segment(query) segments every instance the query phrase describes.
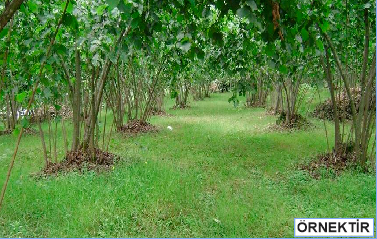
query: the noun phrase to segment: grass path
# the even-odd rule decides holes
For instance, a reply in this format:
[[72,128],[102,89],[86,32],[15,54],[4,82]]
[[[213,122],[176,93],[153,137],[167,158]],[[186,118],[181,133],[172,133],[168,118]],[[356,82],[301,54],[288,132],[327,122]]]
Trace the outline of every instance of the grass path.
[[[322,122],[311,119],[316,127],[309,131],[298,131],[291,133],[267,132],[266,127],[275,122],[275,117],[266,115],[264,109],[253,109],[235,108],[227,102],[228,94],[215,94],[209,99],[199,102],[192,102],[192,109],[169,111],[172,117],[152,117],[152,123],[160,127],[160,133],[127,138],[115,133],[110,145],[110,151],[120,155],[124,160],[117,164],[112,171],[98,175],[92,172],[81,175],[74,173],[54,178],[36,180],[28,175],[39,170],[43,162],[41,147],[37,136],[27,136],[22,140],[21,147],[0,217],[0,237],[293,237],[293,218],[298,217],[364,217],[375,218],[376,199],[375,176],[354,172],[346,172],[336,179],[329,175],[320,180],[311,179],[306,173],[296,169],[296,165],[307,161],[310,156],[326,151],[327,145]],[[0,136],[0,182],[4,182],[5,174],[14,145],[15,136]],[[57,143],[62,151],[62,140]],[[169,125],[173,127],[172,131],[166,129]],[[61,151],[58,156],[64,157]],[[173,103],[169,100],[168,107]]]

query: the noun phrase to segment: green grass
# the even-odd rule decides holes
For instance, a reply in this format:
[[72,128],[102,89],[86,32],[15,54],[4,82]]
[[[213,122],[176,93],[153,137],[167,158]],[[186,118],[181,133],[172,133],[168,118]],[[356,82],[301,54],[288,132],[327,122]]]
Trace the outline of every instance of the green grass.
[[[0,216],[0,237],[293,237],[293,218],[298,217],[376,217],[376,186],[375,176],[352,171],[346,172],[336,178],[328,177],[318,180],[311,179],[305,172],[297,170],[296,165],[308,161],[309,157],[328,150],[322,121],[311,119],[316,128],[306,131],[296,131],[292,133],[266,131],[266,127],[276,121],[275,117],[266,115],[263,109],[235,108],[227,102],[230,94],[216,94],[202,102],[191,102],[192,108],[183,110],[167,110],[173,117],[153,117],[151,123],[161,128],[159,133],[128,138],[114,133],[108,150],[124,158],[111,171],[100,174],[89,172],[82,175],[76,173],[45,179],[35,179],[29,175],[38,172],[43,164],[40,142],[37,136],[27,136],[23,138]],[[0,183],[4,182],[6,172],[15,144],[15,135],[0,136]],[[63,157],[63,143],[59,140],[59,158]],[[334,131],[328,122],[329,136]],[[167,108],[174,103],[168,99]],[[173,127],[173,132],[167,129],[168,124]]]

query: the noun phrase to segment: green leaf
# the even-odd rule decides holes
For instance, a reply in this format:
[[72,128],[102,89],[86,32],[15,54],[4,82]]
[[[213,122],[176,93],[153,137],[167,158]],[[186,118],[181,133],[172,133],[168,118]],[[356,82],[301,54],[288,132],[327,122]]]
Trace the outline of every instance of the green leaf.
[[305,41],[309,38],[309,34],[307,30],[304,28],[302,28],[301,31],[301,36],[303,41]]
[[153,29],[155,32],[161,32],[162,30],[162,24],[159,22],[158,22],[154,24]]
[[3,28],[3,29],[0,33],[0,39],[7,35],[7,34],[9,30],[8,28]]
[[41,79],[40,77],[40,82],[45,86],[49,86],[49,82],[47,78],[46,77],[42,77]]
[[365,9],[369,9],[371,6],[371,4],[369,3],[365,3],[367,4],[364,4],[363,8]]
[[66,26],[70,27],[74,30],[77,30],[78,28],[78,22],[75,16],[71,14],[68,13],[64,15],[63,20],[63,24]]
[[267,45],[265,50],[267,55],[271,57],[272,56],[275,54],[275,46],[273,44],[269,44]]
[[288,68],[284,65],[280,65],[279,70],[281,73],[286,74],[288,73]]
[[67,7],[67,8],[66,12],[72,14],[73,10],[73,6],[72,1],[70,1]]
[[300,22],[302,20],[303,16],[302,12],[301,11],[297,11],[296,14],[297,22]]
[[276,63],[271,59],[270,58],[267,62],[268,66],[273,69],[275,69],[276,65]]
[[247,0],[246,3],[252,10],[253,11],[257,10],[258,9],[256,4],[254,0]]
[[133,5],[132,4],[127,2],[127,0],[123,1],[120,1],[120,2],[117,7],[118,7],[119,11],[123,13],[125,16],[129,16],[131,14]]
[[236,14],[241,18],[247,18],[251,16],[251,14],[250,10],[249,10],[246,8],[241,8],[237,10]]
[[131,23],[131,27],[134,29],[138,27],[141,19],[139,18],[136,18],[132,19]]
[[29,9],[32,13],[37,13],[38,11],[38,5],[33,1],[35,0],[28,0],[27,2]]
[[25,99],[27,95],[27,92],[23,92],[16,95],[16,101],[20,103],[22,103]]
[[321,40],[317,40],[316,43],[317,47],[322,51],[324,51],[324,46],[322,41]]
[[45,68],[44,72],[52,72],[53,70],[52,66],[48,64],[45,64]]
[[195,0],[188,0],[191,4],[191,6],[195,6]]
[[327,32],[330,26],[328,22],[325,21],[322,25],[321,23],[320,26],[321,30],[325,33]]
[[29,122],[27,118],[25,117],[23,118],[22,118],[21,122],[21,126],[24,128],[28,128],[29,124]]
[[170,95],[171,99],[176,98],[178,96],[178,92],[177,91],[173,89],[173,91],[172,89]]
[[114,9],[114,8],[118,6],[120,0],[106,0],[107,5],[108,3],[109,9],[110,11]]
[[186,42],[182,44],[181,43],[180,49],[184,51],[185,52],[189,51],[191,47],[191,43],[187,41],[188,42]]
[[117,59],[117,56],[115,52],[111,52],[110,54],[109,52],[109,58],[112,63],[115,64]]
[[[25,8],[25,4],[23,4],[20,6],[20,12],[22,12],[22,13],[26,13],[26,8]],[[25,2],[24,2],[25,3]]]
[[142,45],[143,43],[141,38],[136,38],[133,40],[133,44],[136,49],[141,49],[142,47]]
[[58,112],[61,108],[61,106],[56,104],[54,104],[54,107]]
[[199,59],[203,60],[205,56],[205,52],[201,49],[197,47],[196,47],[195,51],[198,58]]
[[48,98],[50,98],[52,95],[51,90],[49,88],[45,88],[43,92],[45,97]]
[[55,50],[59,55],[63,55],[67,53],[67,51],[66,47],[61,44],[55,44]]
[[107,7],[107,5],[99,5],[101,6],[97,7],[96,12],[98,15],[103,15],[104,11]]
[[12,134],[17,137],[20,133],[20,130],[21,126],[19,125],[17,125],[13,131]]
[[300,43],[302,43],[302,38],[298,33],[295,37],[296,40]]
[[178,14],[177,16],[177,20],[180,24],[184,19],[184,16],[180,14]]
[[183,39],[185,34],[183,33],[185,32],[179,32],[177,36],[177,40],[179,41]]

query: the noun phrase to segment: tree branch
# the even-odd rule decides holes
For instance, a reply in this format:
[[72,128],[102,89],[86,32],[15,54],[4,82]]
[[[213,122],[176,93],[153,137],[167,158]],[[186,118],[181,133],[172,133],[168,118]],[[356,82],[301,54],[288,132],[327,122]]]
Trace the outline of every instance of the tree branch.
[[6,8],[0,16],[0,33],[3,29],[7,24],[20,7],[24,0],[13,0]]

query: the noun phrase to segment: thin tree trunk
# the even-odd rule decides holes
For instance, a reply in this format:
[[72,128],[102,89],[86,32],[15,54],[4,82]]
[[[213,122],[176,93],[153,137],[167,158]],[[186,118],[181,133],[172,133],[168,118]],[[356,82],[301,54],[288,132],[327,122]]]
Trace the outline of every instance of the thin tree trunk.
[[76,78],[74,90],[73,104],[72,108],[73,112],[73,135],[72,146],[71,150],[73,151],[77,151],[79,149],[80,137],[81,105],[81,64],[80,53],[76,46],[75,56],[76,74]]
[[52,158],[52,144],[53,136],[51,132],[51,120],[50,113],[48,110],[48,134],[49,132],[48,136],[49,134],[48,140],[49,138],[48,142],[49,140],[49,152],[51,160]]
[[41,141],[43,152],[45,162],[45,166],[49,165],[48,164],[48,158],[46,146],[44,135],[44,133],[41,126],[41,121],[40,116],[38,117],[37,115],[38,119],[38,125]]
[[114,123],[111,125],[110,132],[107,144],[106,149],[107,152],[109,147],[109,146],[112,135]]
[[103,134],[102,145],[103,149],[105,145],[105,137],[106,131],[107,115],[108,107],[106,104],[105,116],[103,130]]
[[[95,129],[96,119],[97,115],[94,113],[96,113],[94,109],[95,109],[95,95],[96,91],[95,86],[95,78],[94,72],[93,74],[91,81],[91,109],[90,122],[89,131],[90,129],[89,149],[92,153],[92,159],[94,159],[94,142],[95,134],[94,136]],[[94,70],[93,68],[93,72],[95,71]]]
[[282,82],[284,90],[286,94],[287,102],[287,107],[286,118],[286,122],[285,122],[287,125],[290,124],[291,118],[290,111],[290,107],[289,96],[287,88],[285,83],[284,81]]
[[323,68],[325,72],[326,80],[330,91],[332,106],[333,110],[333,114],[335,129],[335,153],[339,153],[340,148],[341,144],[340,128],[338,112],[336,99],[334,86],[332,81],[331,66],[329,60],[329,56],[327,47],[325,48],[326,62],[324,60],[322,56],[321,57],[321,61]]
[[67,138],[65,125],[63,117],[62,119],[62,131],[64,143],[64,149],[66,154],[68,151],[68,143]]
[[278,114],[277,113],[279,109],[280,105],[281,98],[280,100],[281,92],[281,85],[279,84],[277,88],[277,98],[275,108],[274,110],[274,114]]
[[58,126],[57,128],[58,123],[56,119],[55,120],[55,126],[54,141],[54,154],[55,162],[56,164],[58,160],[57,157],[57,132]]

